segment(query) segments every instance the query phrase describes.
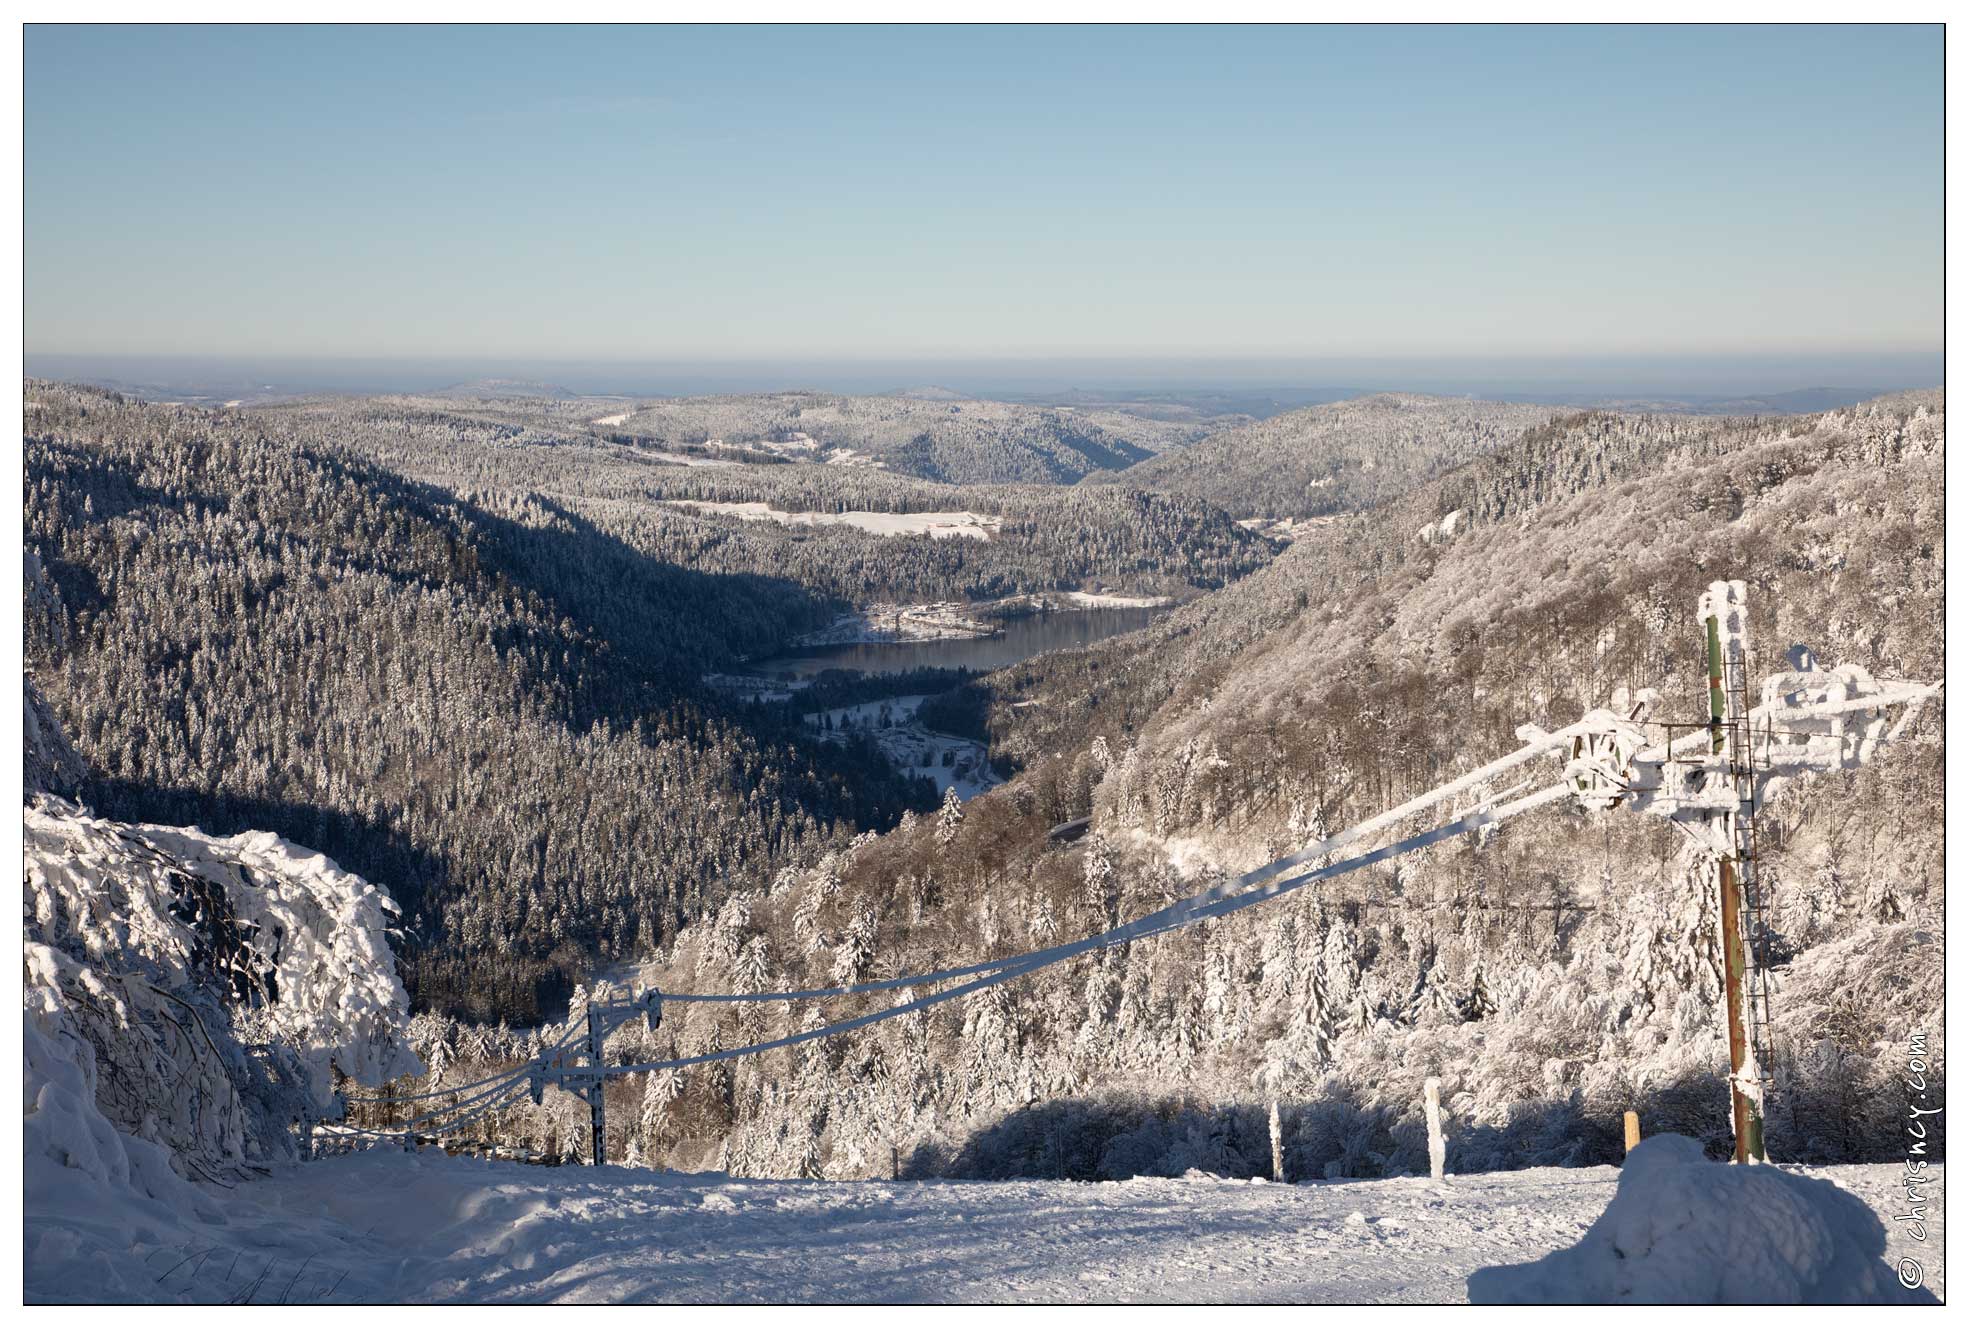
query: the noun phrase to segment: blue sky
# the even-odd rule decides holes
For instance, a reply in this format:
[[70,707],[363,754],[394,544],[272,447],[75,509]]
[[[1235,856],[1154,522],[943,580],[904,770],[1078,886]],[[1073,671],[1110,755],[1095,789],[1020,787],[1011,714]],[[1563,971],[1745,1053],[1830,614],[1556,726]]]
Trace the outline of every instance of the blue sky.
[[1940,28],[182,28],[29,28],[26,35],[26,333],[30,353],[603,358],[1130,356],[1237,357],[1808,355],[1936,351],[1942,312],[1942,46]]

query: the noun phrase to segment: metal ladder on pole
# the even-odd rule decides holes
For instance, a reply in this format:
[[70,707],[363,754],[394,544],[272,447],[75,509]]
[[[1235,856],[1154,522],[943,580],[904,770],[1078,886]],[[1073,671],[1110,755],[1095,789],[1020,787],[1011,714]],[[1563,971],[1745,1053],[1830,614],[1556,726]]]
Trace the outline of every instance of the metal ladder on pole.
[[1731,819],[1741,903],[1739,921],[1745,949],[1746,1032],[1752,1051],[1761,1096],[1767,1104],[1774,1080],[1770,970],[1770,937],[1769,895],[1761,880],[1756,793],[1759,766],[1751,715],[1748,660],[1740,658],[1725,660],[1725,688],[1731,704],[1727,723],[1729,767],[1737,798],[1737,810]]

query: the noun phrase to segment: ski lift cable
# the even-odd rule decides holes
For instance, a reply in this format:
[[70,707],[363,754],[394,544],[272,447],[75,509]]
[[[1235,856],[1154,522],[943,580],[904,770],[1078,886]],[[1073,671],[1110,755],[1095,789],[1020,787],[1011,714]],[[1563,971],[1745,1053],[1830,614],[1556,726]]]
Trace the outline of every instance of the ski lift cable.
[[[343,1096],[346,1104],[381,1105],[419,1101],[468,1091],[509,1078],[509,1072],[502,1072],[482,1079],[464,1084],[439,1088],[412,1094],[350,1097]],[[577,1023],[563,1034],[559,1041],[543,1050],[533,1060],[546,1058],[551,1054],[567,1049],[583,1031]]]
[[[416,1133],[435,1135],[456,1130],[521,1097],[533,1066],[529,1063],[507,1077],[507,1083],[481,1093],[466,1101],[413,1119],[402,1124],[388,1127],[359,1127],[336,1123],[338,1133],[356,1134],[384,1140],[401,1139],[405,1134]],[[454,1119],[439,1121],[456,1113],[463,1113]]]
[[931,1007],[1016,978],[1075,956],[1242,910],[1313,882],[1355,871],[1570,797],[1572,789],[1562,782],[1496,808],[1477,811],[1377,850],[1273,882],[1240,895],[1216,899],[1181,918],[1166,918],[1163,910],[1122,927],[1071,944],[998,962],[1002,967],[973,981],[853,1018],[771,1040],[679,1058],[621,1066],[565,1068],[557,1072],[562,1079],[593,1079],[687,1067],[780,1049],[847,1032]]
[[1520,749],[1388,811],[1281,858],[1097,936],[1001,960],[974,963],[921,974],[848,985],[783,992],[712,994],[662,992],[663,1002],[727,1003],[776,1002],[832,998],[919,986],[1002,971],[1031,960],[1049,964],[1100,945],[1114,945],[1160,930],[1159,924],[1181,925],[1197,911],[1277,876],[1285,870],[1334,853],[1430,807],[1483,784],[1508,770],[1567,745],[1575,738],[1596,728],[1588,719],[1539,737]]
[[529,1062],[499,1077],[500,1083],[453,1104],[424,1114],[396,1126],[378,1129],[377,1133],[387,1136],[400,1135],[427,1123],[469,1108],[508,1093],[522,1091],[535,1063]]
[[[1567,780],[1496,807],[1487,802],[1461,817],[1377,850],[1288,877],[1280,873],[1349,846],[1412,815],[1604,727],[1604,717],[1591,716],[1550,734],[1532,729],[1524,747],[1336,835],[1118,927],[1077,941],[1002,959],[901,978],[793,992],[737,994],[660,993],[660,1000],[687,1002],[772,1002],[850,996],[968,978],[972,981],[873,1012],[773,1040],[667,1060],[618,1066],[569,1067],[558,1063],[579,1027],[514,1073],[478,1082],[499,1084],[466,1102],[409,1122],[403,1130],[483,1101],[484,1106],[450,1124],[452,1130],[494,1109],[506,1092],[551,1065],[556,1083],[614,1077],[703,1064],[790,1047],[864,1027],[961,997],[1086,953],[1132,942],[1248,908],[1310,883],[1358,870],[1570,797],[1574,791]],[[1780,702],[1754,708],[1752,717],[1802,719],[1925,700],[1940,691],[1940,685],[1902,685],[1868,698],[1798,707]],[[1701,730],[1636,755],[1641,762],[1672,760],[1678,748],[1700,745],[1707,736]],[[634,1005],[601,1009],[610,1032],[643,1009]],[[401,1132],[375,1132],[385,1138]]]

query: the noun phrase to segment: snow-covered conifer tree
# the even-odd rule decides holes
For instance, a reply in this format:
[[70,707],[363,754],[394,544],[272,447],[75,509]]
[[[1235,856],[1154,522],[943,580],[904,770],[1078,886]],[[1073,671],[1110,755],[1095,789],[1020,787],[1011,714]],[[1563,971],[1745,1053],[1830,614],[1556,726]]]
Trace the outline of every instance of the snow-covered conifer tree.
[[1083,864],[1083,902],[1092,925],[1089,931],[1105,929],[1114,925],[1116,860],[1112,847],[1105,837],[1097,833],[1090,837]]
[[942,804],[938,814],[936,836],[936,842],[941,847],[948,847],[955,839],[963,823],[964,809],[953,785],[946,788]]
[[872,903],[864,901],[855,911],[836,948],[833,975],[836,984],[849,985],[862,981],[873,957],[878,927],[877,915]]

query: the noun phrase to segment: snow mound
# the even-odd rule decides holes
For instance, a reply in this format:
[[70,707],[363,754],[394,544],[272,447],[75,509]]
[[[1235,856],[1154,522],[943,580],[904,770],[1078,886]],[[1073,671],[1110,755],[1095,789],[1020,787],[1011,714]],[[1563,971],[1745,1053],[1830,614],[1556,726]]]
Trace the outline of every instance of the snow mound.
[[1935,1301],[1932,1293],[1904,1288],[1884,1258],[1886,1238],[1882,1223],[1860,1198],[1830,1182],[1798,1175],[1770,1166],[1741,1167],[1707,1161],[1698,1142],[1672,1133],[1644,1140],[1626,1159],[1613,1199],[1578,1244],[1531,1263],[1478,1269],[1467,1280],[1473,1304],[1713,1304],[1906,1303]]

